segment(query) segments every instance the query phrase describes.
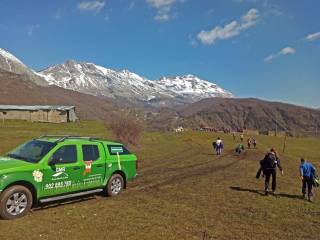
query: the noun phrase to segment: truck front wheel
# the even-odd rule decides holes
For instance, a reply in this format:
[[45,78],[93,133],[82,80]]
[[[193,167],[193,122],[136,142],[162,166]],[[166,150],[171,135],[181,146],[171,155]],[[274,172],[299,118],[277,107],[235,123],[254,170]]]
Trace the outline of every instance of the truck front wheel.
[[108,196],[115,196],[119,194],[122,190],[124,186],[124,182],[123,177],[119,174],[116,174],[112,175],[108,182],[107,186],[106,187],[106,191]]
[[3,192],[2,193],[0,197],[0,214],[1,218],[9,220],[25,216],[29,211],[31,209],[32,203],[32,195],[29,189],[23,186],[17,185],[15,185],[10,187]]

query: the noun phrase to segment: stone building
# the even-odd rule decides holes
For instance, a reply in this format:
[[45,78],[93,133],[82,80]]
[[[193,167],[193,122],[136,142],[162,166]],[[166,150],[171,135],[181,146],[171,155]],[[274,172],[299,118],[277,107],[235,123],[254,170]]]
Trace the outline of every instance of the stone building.
[[35,105],[31,106],[23,105],[0,105],[0,119],[4,120],[8,119],[12,119],[25,120],[33,122],[44,122],[57,123],[70,122],[74,122],[78,119],[76,115],[75,108],[74,106],[57,106]]

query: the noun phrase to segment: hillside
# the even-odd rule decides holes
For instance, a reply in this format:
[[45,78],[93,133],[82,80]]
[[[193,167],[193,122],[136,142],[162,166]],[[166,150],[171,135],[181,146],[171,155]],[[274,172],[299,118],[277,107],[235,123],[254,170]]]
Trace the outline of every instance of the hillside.
[[233,97],[232,93],[212,83],[195,76],[190,75],[171,77],[163,77],[158,80],[150,80],[127,70],[123,70],[119,71],[100,66],[93,63],[81,62],[70,60],[64,63],[50,66],[39,72],[34,71],[28,67],[14,55],[7,51],[0,48],[0,69],[9,72],[18,74],[22,76],[27,80],[41,86],[54,85],[62,88],[100,97],[106,97],[110,99],[114,99],[118,102],[130,102],[138,106],[173,107],[186,103],[194,102],[209,97]]
[[0,69],[6,71],[18,74],[23,76],[24,78],[25,79],[30,81],[38,85],[43,86],[47,86],[48,84],[44,79],[35,72],[27,67],[27,66],[16,57],[12,54],[5,50],[0,48]]
[[108,119],[112,111],[116,109],[116,105],[112,101],[73,91],[60,88],[56,86],[42,87],[30,82],[26,76],[16,74],[0,70],[0,104],[7,104],[11,105],[15,104],[28,105],[75,105],[77,114],[80,119],[95,120],[101,120]]
[[[273,130],[277,127],[278,130],[289,131],[315,131],[316,127],[320,128],[320,112],[319,110],[277,102],[270,102],[257,99],[240,99],[232,98],[228,99],[222,98],[210,98],[186,105],[175,111],[168,109],[160,112],[154,117],[149,119],[155,127],[160,128],[165,121],[168,126],[175,127],[180,125],[191,128],[197,128],[201,126],[208,126],[220,129],[224,128],[236,130],[237,129],[244,129]],[[162,122],[158,119],[163,119]],[[166,116],[163,120],[164,114]]]
[[51,86],[45,87],[39,86],[29,81],[28,77],[0,70],[0,104],[12,104],[31,105],[35,104],[52,105],[75,105],[78,116],[83,120],[109,120],[112,113],[135,111],[139,116],[141,120],[146,120],[146,128],[151,129],[172,130],[173,128],[181,125],[190,128],[198,128],[201,126],[209,126],[218,129],[226,128],[235,130],[245,128],[263,130],[274,130],[277,122],[277,129],[288,131],[314,131],[317,125],[320,130],[320,111],[303,107],[288,104],[251,99],[216,98],[206,99],[193,103],[184,105],[178,109],[166,108],[142,107],[132,103],[121,100],[109,99],[105,97],[98,97],[64,89],[56,86]]

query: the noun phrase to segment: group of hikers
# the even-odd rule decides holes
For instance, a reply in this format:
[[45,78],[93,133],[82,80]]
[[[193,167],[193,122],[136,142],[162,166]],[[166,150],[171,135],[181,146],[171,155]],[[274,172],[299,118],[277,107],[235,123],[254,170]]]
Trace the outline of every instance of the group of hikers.
[[[221,138],[219,137],[218,136],[217,140],[213,141],[212,144],[213,148],[215,151],[217,155],[221,155],[221,154],[223,150],[223,142]],[[245,148],[242,142],[243,142],[244,138],[243,134],[241,134],[240,137],[240,143],[237,144],[235,150],[235,151],[237,154],[241,154],[245,149]],[[253,148],[257,148],[257,141],[255,138],[251,138],[251,137],[247,139],[247,143],[249,150],[253,145]],[[233,139],[236,140],[236,136],[233,132]]]
[[[282,167],[275,148],[271,148],[270,152],[265,155],[264,159],[260,161],[260,167],[256,175],[256,177],[258,180],[261,174],[265,179],[265,195],[269,195],[269,186],[270,178],[272,178],[271,191],[270,193],[273,194],[275,193],[277,185],[277,167],[283,176],[284,172]],[[316,168],[312,164],[308,162],[303,158],[301,158],[299,170],[302,183],[302,199],[308,199],[311,203],[313,196],[313,186],[319,186],[319,181],[317,177]]]
[[[224,144],[221,138],[219,137],[218,136],[217,140],[213,141],[212,145],[217,155],[221,155],[224,147]],[[241,152],[245,150],[245,148],[242,142],[243,142],[244,138],[243,134],[241,134],[240,137],[240,143],[236,145],[235,151],[237,154],[241,154]],[[250,149],[252,145],[254,149],[255,148],[257,147],[257,142],[255,138],[251,138],[251,137],[247,139],[247,144],[249,149]],[[233,139],[236,140],[236,136],[233,132]]]
[[[261,175],[265,178],[265,195],[268,195],[269,193],[274,194],[276,190],[277,184],[277,167],[283,176],[284,172],[275,148],[271,148],[271,150],[265,155],[264,159],[260,161],[260,166],[256,175],[256,178],[259,179]],[[302,183],[302,199],[308,199],[311,203],[313,196],[313,186],[319,186],[319,179],[317,178],[316,169],[312,164],[308,162],[303,158],[301,158],[301,162],[299,170]],[[218,136],[217,140],[213,141],[213,147],[217,155],[221,155],[223,150],[224,146],[223,140]],[[241,134],[240,139],[241,143],[236,146],[235,153],[240,154],[245,149],[242,143],[244,138],[243,134]],[[252,144],[255,149],[257,145],[257,141],[253,138],[248,138],[247,143],[250,149]],[[269,192],[269,188],[270,178],[272,179],[271,184],[271,192]]]

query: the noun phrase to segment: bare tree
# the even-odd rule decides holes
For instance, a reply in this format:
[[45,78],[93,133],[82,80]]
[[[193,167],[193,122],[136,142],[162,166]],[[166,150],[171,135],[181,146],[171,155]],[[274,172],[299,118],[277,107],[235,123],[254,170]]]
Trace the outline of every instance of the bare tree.
[[125,144],[125,145],[137,147],[139,146],[139,141],[142,130],[142,128],[141,124],[134,116],[126,114],[122,115],[113,115],[110,122],[109,126],[115,138],[119,141]]

